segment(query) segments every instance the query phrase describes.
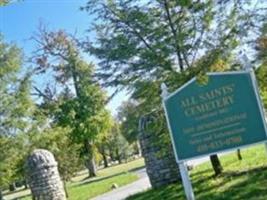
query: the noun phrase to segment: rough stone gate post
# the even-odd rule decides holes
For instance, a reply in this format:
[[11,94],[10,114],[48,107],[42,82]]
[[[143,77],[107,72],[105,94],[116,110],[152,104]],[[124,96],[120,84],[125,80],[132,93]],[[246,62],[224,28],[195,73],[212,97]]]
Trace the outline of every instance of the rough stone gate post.
[[52,153],[46,150],[38,149],[33,151],[33,152],[28,158],[26,162],[26,169],[27,177],[32,194],[33,200],[66,200],[66,197],[62,181],[61,182],[60,176],[58,170],[58,164],[55,159]]

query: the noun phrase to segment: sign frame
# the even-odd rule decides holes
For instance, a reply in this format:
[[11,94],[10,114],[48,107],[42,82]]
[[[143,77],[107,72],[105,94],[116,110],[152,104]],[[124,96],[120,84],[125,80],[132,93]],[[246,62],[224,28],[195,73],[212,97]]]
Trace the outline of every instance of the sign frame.
[[225,72],[215,72],[207,73],[208,76],[212,76],[217,75],[215,76],[226,75],[245,74],[249,75],[250,80],[251,78],[253,93],[255,94],[257,106],[260,112],[260,117],[263,124],[264,129],[266,136],[265,140],[263,140],[259,142],[249,143],[251,144],[237,145],[236,147],[224,149],[207,153],[206,153],[188,158],[183,159],[179,159],[176,149],[172,131],[168,114],[167,115],[167,110],[165,102],[166,101],[171,97],[175,95],[192,83],[196,81],[196,77],[193,78],[176,90],[173,93],[169,94],[163,92],[162,98],[163,106],[171,139],[172,144],[177,164],[185,162],[189,160],[195,159],[220,153],[228,152],[233,150],[246,148],[252,146],[252,145],[263,144],[265,143],[266,147],[266,151],[267,149],[267,126],[264,111],[263,105],[260,97],[258,88],[257,83],[253,69],[250,70],[233,71]]

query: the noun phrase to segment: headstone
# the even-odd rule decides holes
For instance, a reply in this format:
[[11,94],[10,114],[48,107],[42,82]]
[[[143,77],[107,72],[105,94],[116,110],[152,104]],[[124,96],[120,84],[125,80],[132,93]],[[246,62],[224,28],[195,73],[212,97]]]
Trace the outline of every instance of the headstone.
[[26,169],[28,182],[33,196],[33,200],[65,200],[66,198],[64,188],[58,170],[58,165],[52,153],[46,150],[38,149],[33,151],[33,152],[28,158],[26,162]]
[[[151,132],[144,127],[148,123],[158,123],[159,119],[154,118],[151,122],[151,116],[145,116],[140,119],[140,124],[144,124],[139,126],[140,133],[139,138],[143,157],[144,157],[146,168],[146,170],[150,180],[150,182],[153,188],[156,188],[180,181],[181,179],[178,166],[175,160],[175,157],[173,152],[172,145],[170,140],[164,141],[164,145],[159,145],[159,141],[162,133],[158,134]],[[169,136],[166,132],[166,136],[169,137]]]

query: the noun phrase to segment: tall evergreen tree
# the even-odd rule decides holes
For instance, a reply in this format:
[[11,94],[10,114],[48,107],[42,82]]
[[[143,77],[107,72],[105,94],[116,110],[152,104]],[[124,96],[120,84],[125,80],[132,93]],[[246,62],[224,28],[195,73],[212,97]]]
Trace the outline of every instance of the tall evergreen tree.
[[[34,59],[36,65],[36,72],[40,75],[44,72],[50,80],[60,87],[52,87],[48,84],[44,90],[35,87],[37,94],[43,98],[42,108],[48,108],[48,112],[55,123],[61,126],[70,128],[72,140],[83,145],[81,152],[84,156],[86,165],[89,171],[89,176],[91,177],[96,176],[96,168],[94,158],[95,139],[97,139],[97,135],[105,132],[109,125],[109,114],[105,107],[106,99],[105,94],[100,87],[97,82],[93,79],[94,67],[92,64],[86,62],[82,59],[75,39],[66,34],[64,31],[48,32],[45,28],[41,28],[39,34],[35,39],[38,45],[38,49]],[[49,73],[53,73],[53,77],[49,77]]]
[[0,150],[1,154],[0,159],[0,189],[16,180],[16,177],[21,176],[20,170],[18,168],[20,162],[25,152],[19,152],[22,150],[19,148],[24,146],[24,141],[22,136],[30,127],[30,117],[33,111],[34,107],[33,103],[30,97],[30,78],[28,74],[22,74],[22,53],[16,46],[5,42],[2,36],[0,38],[0,113]]
[[121,131],[122,135],[126,138],[129,143],[132,143],[137,141],[139,132],[138,127],[140,115],[141,112],[138,109],[138,105],[136,102],[132,101],[128,100],[130,101],[123,102],[119,108],[118,111],[117,117],[121,124]]
[[121,0],[111,0],[107,1],[97,0],[90,0],[83,9],[94,16],[96,16],[95,22],[90,30],[95,31],[97,35],[95,41],[90,41],[84,42],[84,48],[98,58],[100,67],[98,71],[97,76],[105,86],[114,86],[118,88],[125,88],[132,92],[132,98],[138,101],[143,113],[149,113],[154,109],[160,109],[161,105],[160,90],[161,83],[165,82],[171,91],[179,87],[194,76],[203,74],[208,71],[213,71],[213,66],[224,60],[229,60],[236,49],[246,45],[249,47],[252,42],[256,38],[259,33],[259,28],[266,18],[266,11],[261,5],[265,2],[259,1],[232,1],[226,0],[214,1],[210,0],[204,1],[185,0],[181,1],[169,0],[144,1],[140,0],[129,1]]

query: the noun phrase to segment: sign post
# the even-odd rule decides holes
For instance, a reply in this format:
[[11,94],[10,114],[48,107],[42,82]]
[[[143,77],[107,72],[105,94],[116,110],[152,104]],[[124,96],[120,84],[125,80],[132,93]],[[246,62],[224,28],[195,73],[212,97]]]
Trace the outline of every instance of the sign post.
[[[188,200],[195,200],[194,194],[192,186],[188,172],[187,166],[186,166],[185,162],[177,162],[179,166],[180,173],[181,175],[184,188],[187,199]],[[168,90],[165,84],[163,83],[161,86],[162,92],[163,106],[164,104],[164,99],[169,95]],[[174,152],[175,154],[176,161],[178,161],[176,152]],[[172,139],[172,144],[174,149],[175,147],[173,141],[173,137]],[[166,110],[165,105],[164,108],[165,113],[166,115]],[[169,127],[169,123],[168,121],[168,125]],[[171,136],[172,138],[172,135]]]

